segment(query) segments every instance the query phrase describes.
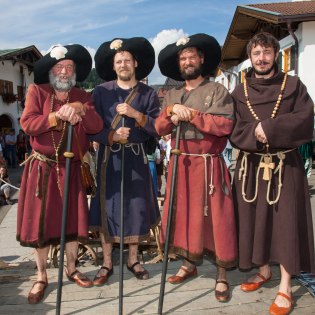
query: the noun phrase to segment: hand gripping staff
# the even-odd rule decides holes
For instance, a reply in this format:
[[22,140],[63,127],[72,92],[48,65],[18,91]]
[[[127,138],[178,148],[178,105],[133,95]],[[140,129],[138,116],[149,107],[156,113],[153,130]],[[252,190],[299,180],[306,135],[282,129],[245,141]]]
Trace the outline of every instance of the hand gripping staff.
[[63,273],[64,259],[65,237],[66,232],[67,212],[68,200],[70,180],[70,176],[71,160],[74,156],[73,152],[71,152],[72,148],[72,143],[73,125],[68,124],[68,132],[66,152],[63,153],[66,159],[66,163],[65,176],[63,200],[62,219],[61,233],[60,244],[60,256],[58,276],[57,300],[56,303],[56,315],[60,315],[61,299],[62,293]]
[[[124,191],[125,157],[125,144],[129,142],[126,140],[120,140],[121,148],[121,195],[120,202],[121,206],[120,213],[120,253],[119,276],[119,315],[123,315],[123,266],[124,268],[123,261],[124,237]],[[134,99],[136,95],[137,89],[137,85],[130,93],[124,102],[130,105]],[[114,123],[116,123],[116,127],[120,119],[122,123],[122,127],[125,127],[125,116],[121,116],[114,118]],[[113,128],[113,123],[112,126]]]
[[165,244],[163,262],[163,266],[161,279],[160,292],[159,299],[158,314],[162,315],[164,296],[166,275],[168,263],[169,242],[170,234],[170,229],[172,220],[173,212],[174,199],[176,179],[177,173],[178,162],[178,158],[181,153],[179,149],[179,145],[181,126],[181,122],[180,120],[176,128],[176,135],[175,148],[171,152],[174,156],[174,160],[172,173],[171,184],[169,204],[168,211],[167,226],[165,240]]

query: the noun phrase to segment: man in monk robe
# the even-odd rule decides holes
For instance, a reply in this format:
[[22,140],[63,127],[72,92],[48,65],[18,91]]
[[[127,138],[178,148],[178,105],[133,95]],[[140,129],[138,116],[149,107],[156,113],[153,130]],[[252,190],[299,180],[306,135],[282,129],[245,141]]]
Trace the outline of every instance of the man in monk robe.
[[[178,168],[175,188],[174,215],[172,219],[170,241],[170,251],[184,258],[183,263],[177,274],[168,278],[168,282],[174,284],[180,283],[190,277],[197,275],[196,265],[201,263],[204,254],[210,254],[217,266],[217,275],[215,289],[215,295],[218,301],[223,302],[227,301],[230,296],[226,273],[226,268],[232,267],[237,264],[236,228],[235,224],[234,211],[229,175],[222,153],[227,143],[227,137],[232,130],[234,124],[233,107],[233,101],[227,90],[221,84],[210,81],[206,78],[214,73],[220,61],[221,49],[215,38],[205,34],[196,34],[191,36],[179,39],[176,43],[168,45],[160,52],[158,60],[161,72],[166,76],[179,81],[185,81],[183,85],[168,92],[163,100],[163,109],[155,124],[157,132],[162,136],[172,133],[172,139],[171,148],[175,147],[175,133],[176,127],[181,121],[181,129],[179,145],[181,152],[178,159]],[[168,179],[162,221],[161,243],[164,243],[171,185]],[[174,158],[172,155],[170,162],[168,178],[172,178]]]
[[[89,74],[92,64],[92,59],[89,53],[82,45],[76,45],[56,46],[34,65],[34,79],[36,84],[31,84],[28,88],[24,109],[20,122],[25,133],[30,136],[31,145],[33,149],[30,157],[26,160],[19,197],[17,220],[17,239],[22,246],[34,247],[37,269],[37,280],[29,292],[28,299],[30,304],[38,303],[43,299],[45,290],[48,284],[46,265],[50,245],[60,244],[65,172],[65,158],[63,154],[66,148],[68,123],[73,124],[83,155],[90,145],[86,134],[92,134],[100,131],[103,125],[101,118],[95,111],[90,94],[75,87],[76,81],[83,81]],[[69,191],[65,248],[67,259],[66,274],[70,280],[76,282],[80,287],[91,287],[94,283],[77,270],[75,265],[78,249],[78,242],[88,242],[88,207],[85,189],[82,185],[80,175],[80,161],[78,143],[73,141],[72,149],[74,156],[71,160],[71,183]]]
[[312,139],[313,127],[313,103],[304,85],[298,77],[281,72],[276,65],[279,49],[279,42],[270,33],[258,33],[249,41],[246,51],[252,63],[252,69],[247,73],[243,84],[236,87],[232,94],[236,105],[236,124],[231,136],[231,141],[240,151],[235,171],[234,186],[238,222],[239,244],[239,268],[244,269],[259,267],[259,272],[250,277],[240,288],[247,293],[256,290],[272,278],[270,264],[276,263],[280,265],[281,277],[278,294],[270,307],[270,314],[288,314],[293,306],[291,283],[291,276],[297,275],[302,271],[315,272],[314,263],[314,247],[310,197],[302,160],[297,148]]
[[[99,231],[103,252],[103,265],[94,278],[94,285],[100,286],[105,284],[113,273],[112,250],[114,243],[120,243],[121,177],[121,171],[122,143],[129,142],[125,144],[124,167],[124,238],[123,243],[128,244],[129,250],[127,268],[137,279],[144,280],[149,279],[149,272],[138,262],[138,247],[140,242],[149,240],[150,232],[160,221],[160,214],[156,198],[153,191],[152,180],[144,144],[151,136],[157,136],[154,126],[154,122],[159,113],[160,104],[156,92],[149,86],[139,81],[147,77],[153,68],[155,61],[154,49],[148,40],[142,37],[136,37],[127,39],[115,39],[111,41],[104,42],[98,49],[95,56],[95,64],[98,75],[107,82],[95,87],[93,94],[96,109],[103,119],[104,127],[100,133],[93,135],[90,139],[99,143],[97,170],[97,196],[91,200],[90,219],[90,228]],[[123,115],[125,124],[121,124]]]

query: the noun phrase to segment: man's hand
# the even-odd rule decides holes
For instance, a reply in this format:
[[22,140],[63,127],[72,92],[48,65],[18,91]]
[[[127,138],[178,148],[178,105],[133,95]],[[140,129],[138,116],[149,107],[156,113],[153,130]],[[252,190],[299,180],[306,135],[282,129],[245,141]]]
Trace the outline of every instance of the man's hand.
[[127,116],[136,119],[139,112],[129,105],[130,104],[125,103],[121,103],[117,105],[116,110],[118,114]]
[[121,140],[125,141],[129,139],[128,138],[130,133],[130,128],[124,127],[120,127],[114,132],[113,137],[113,141],[116,142],[120,142]]
[[[179,121],[189,121],[193,118],[193,114],[194,110],[190,108],[180,104],[174,104],[172,111],[178,118]],[[177,119],[177,118],[175,119],[176,121]],[[175,124],[174,121],[173,123]]]
[[171,119],[171,120],[175,126],[178,126],[179,121],[179,117],[175,114],[173,114],[170,119]]
[[261,123],[260,121],[255,130],[255,136],[258,141],[262,143],[267,143],[268,141],[263,129],[261,125]]
[[82,120],[79,114],[77,114],[75,108],[72,107],[67,104],[64,104],[56,113],[56,117],[64,121],[68,121],[70,124],[74,125]]

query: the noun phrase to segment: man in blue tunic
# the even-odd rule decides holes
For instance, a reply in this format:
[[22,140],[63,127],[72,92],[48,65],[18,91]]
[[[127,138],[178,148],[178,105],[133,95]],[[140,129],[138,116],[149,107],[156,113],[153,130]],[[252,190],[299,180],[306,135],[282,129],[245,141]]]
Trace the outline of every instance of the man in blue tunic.
[[[129,253],[127,268],[139,279],[144,280],[149,278],[149,274],[138,261],[137,256],[139,243],[148,239],[150,235],[150,229],[155,227],[160,221],[160,215],[158,205],[153,192],[151,175],[143,143],[151,136],[157,136],[154,126],[155,119],[159,114],[159,98],[153,89],[139,81],[145,78],[152,70],[155,60],[154,48],[145,38],[137,37],[128,39],[116,39],[103,43],[98,49],[95,56],[95,65],[98,75],[107,82],[96,87],[93,93],[93,97],[96,109],[103,118],[104,122],[103,130],[89,139],[99,143],[97,174],[97,192],[96,197],[92,199],[90,213],[90,228],[99,230],[103,252],[103,265],[94,278],[94,285],[103,285],[113,273],[112,258],[112,244],[120,242],[121,174],[121,143],[128,142],[125,146],[124,220],[124,243],[129,245]],[[125,116],[125,125],[122,125],[121,116]]]

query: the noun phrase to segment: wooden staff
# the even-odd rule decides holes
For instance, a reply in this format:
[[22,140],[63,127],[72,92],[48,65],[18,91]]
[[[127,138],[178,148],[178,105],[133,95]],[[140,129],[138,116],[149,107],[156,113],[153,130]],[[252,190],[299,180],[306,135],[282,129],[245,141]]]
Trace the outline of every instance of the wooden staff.
[[66,232],[67,214],[68,200],[70,181],[70,176],[71,160],[74,156],[73,152],[71,152],[72,148],[72,141],[73,125],[69,124],[68,129],[68,134],[66,152],[64,152],[64,156],[66,159],[65,177],[64,188],[64,194],[62,214],[61,239],[60,237],[60,259],[59,264],[58,281],[56,309],[56,315],[60,315],[61,299],[62,294],[63,274],[64,257],[65,239]]
[[169,241],[170,235],[170,229],[172,220],[173,212],[174,199],[176,179],[178,163],[178,158],[181,153],[179,149],[179,145],[181,126],[180,120],[176,129],[176,135],[175,148],[171,152],[174,156],[174,160],[172,173],[171,184],[169,203],[168,211],[167,226],[165,240],[165,244],[163,261],[163,265],[161,281],[159,299],[158,314],[162,315],[164,297],[165,285],[166,276],[168,263]]
[[[129,142],[126,140],[120,140],[121,148],[121,192],[120,201],[121,205],[120,214],[120,250],[119,279],[119,315],[123,315],[123,269],[124,265],[123,261],[124,255],[123,257],[124,243],[124,184],[125,162],[125,144]],[[123,115],[121,119],[122,125],[122,127],[125,127],[125,118]]]

